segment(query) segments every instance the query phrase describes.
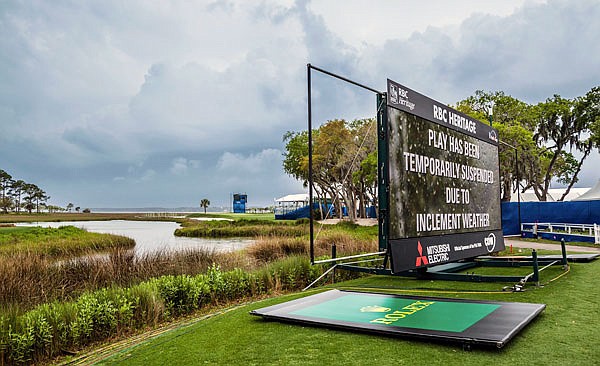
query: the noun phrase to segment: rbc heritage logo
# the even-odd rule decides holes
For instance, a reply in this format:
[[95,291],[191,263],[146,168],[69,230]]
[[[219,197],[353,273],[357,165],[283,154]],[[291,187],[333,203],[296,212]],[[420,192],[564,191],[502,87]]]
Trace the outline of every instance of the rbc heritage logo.
[[390,84],[390,98],[392,103],[397,104],[398,102],[398,90],[397,86],[392,84],[391,86]]
[[408,91],[394,84],[390,84],[390,100],[392,104],[400,105],[405,107],[412,111],[415,107],[415,103],[412,103],[409,99]]

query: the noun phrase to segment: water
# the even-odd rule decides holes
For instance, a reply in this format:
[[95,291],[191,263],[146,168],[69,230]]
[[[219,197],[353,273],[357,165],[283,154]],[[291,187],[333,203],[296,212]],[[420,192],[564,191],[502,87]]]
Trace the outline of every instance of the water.
[[63,226],[74,226],[92,232],[113,234],[125,236],[134,239],[136,243],[133,252],[137,255],[147,254],[162,251],[193,249],[199,248],[218,251],[229,252],[242,249],[254,242],[254,239],[242,239],[238,238],[216,239],[178,237],[174,235],[174,231],[181,226],[177,223],[172,222],[142,221],[113,220],[111,221],[85,221],[63,222],[46,222],[24,223],[16,224],[19,226],[36,226],[57,228]]

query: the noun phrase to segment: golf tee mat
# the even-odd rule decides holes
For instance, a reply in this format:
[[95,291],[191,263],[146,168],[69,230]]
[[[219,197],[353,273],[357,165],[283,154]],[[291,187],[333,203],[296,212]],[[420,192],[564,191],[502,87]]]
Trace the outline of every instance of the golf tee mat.
[[540,313],[545,309],[545,304],[518,303],[401,295],[335,290],[331,290],[284,303],[252,311],[249,313],[268,319],[349,330],[382,334],[387,335],[412,337],[474,345],[494,346],[501,348]]

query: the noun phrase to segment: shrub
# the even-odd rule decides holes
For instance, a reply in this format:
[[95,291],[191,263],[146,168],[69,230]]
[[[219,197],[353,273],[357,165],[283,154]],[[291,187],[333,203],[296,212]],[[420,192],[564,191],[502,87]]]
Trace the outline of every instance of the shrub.
[[144,326],[154,326],[164,320],[166,307],[164,299],[162,298],[155,281],[148,282],[144,282],[130,288],[126,289],[127,296],[132,302],[132,307],[134,311],[132,322],[132,327],[137,328]]
[[155,283],[159,292],[165,303],[165,312],[167,316],[178,315],[197,309],[203,304],[203,300],[210,295],[210,286],[202,275],[194,277],[187,275],[183,275],[175,276],[169,275],[150,281]]

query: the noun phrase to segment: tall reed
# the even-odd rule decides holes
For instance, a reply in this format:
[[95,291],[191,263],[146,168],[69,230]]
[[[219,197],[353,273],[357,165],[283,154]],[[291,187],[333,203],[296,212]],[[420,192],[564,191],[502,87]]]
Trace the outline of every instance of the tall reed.
[[56,261],[38,253],[19,253],[9,257],[0,256],[0,309],[15,306],[27,309],[40,303],[52,301],[56,299],[63,300],[73,299],[86,290],[93,290],[114,285],[128,286],[150,278],[165,275],[196,274],[205,271],[213,263],[219,263],[226,269],[237,267],[248,268],[253,264],[239,254],[229,253],[222,253],[206,250],[185,250],[180,252],[166,251],[147,254],[135,257],[131,250],[115,249],[103,256],[91,251],[88,256],[62,261]]
[[[309,247],[309,240],[307,236],[299,237],[274,237],[267,236],[257,238],[254,244],[253,244],[246,249],[248,254],[260,262],[269,262],[273,260],[283,258],[288,256],[308,253]],[[335,243],[338,256],[350,255],[355,254],[373,252],[377,249],[377,238],[360,239],[353,237],[351,234],[340,231],[324,231],[315,241],[315,256],[326,256],[331,254],[331,247]]]
[[210,265],[205,272],[194,276],[184,274],[162,276],[127,287],[114,286],[94,291],[87,291],[72,300],[39,305],[24,313],[8,312],[0,313],[0,361],[4,364],[27,364],[43,361],[61,354],[65,350],[76,350],[89,344],[119,335],[125,335],[134,330],[149,326],[193,312],[209,304],[222,304],[252,296],[281,291],[297,290],[307,285],[324,271],[323,266],[311,266],[305,256],[294,256],[269,264],[258,270],[246,271],[239,268],[229,271],[223,271],[215,264]]

